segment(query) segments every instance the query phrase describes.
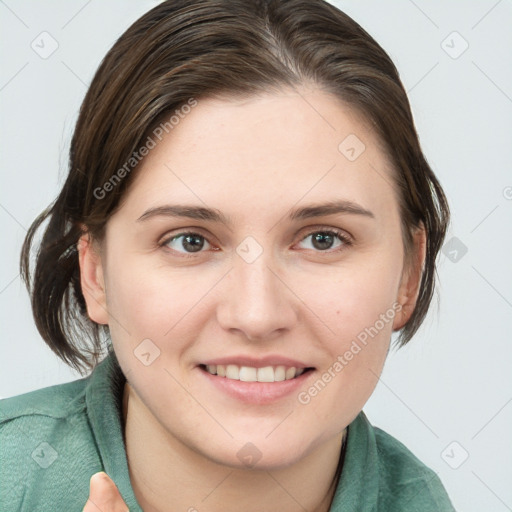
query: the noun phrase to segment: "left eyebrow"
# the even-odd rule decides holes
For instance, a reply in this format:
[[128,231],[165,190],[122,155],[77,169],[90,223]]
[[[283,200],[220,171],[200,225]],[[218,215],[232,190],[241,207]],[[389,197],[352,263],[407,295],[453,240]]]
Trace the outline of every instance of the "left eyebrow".
[[340,213],[361,215],[375,219],[375,215],[371,211],[366,209],[354,202],[345,200],[333,201],[316,205],[312,205],[291,211],[289,215],[289,220],[298,220],[335,214]]

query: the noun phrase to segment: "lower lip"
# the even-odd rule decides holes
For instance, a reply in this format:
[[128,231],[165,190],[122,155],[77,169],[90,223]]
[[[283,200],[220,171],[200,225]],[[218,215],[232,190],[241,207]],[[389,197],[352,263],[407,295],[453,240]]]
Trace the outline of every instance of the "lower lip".
[[298,377],[288,380],[270,383],[252,382],[248,382],[230,379],[211,374],[199,366],[200,373],[213,385],[226,394],[244,403],[261,405],[273,403],[292,394],[298,390],[310,376],[314,372],[311,370],[307,371]]

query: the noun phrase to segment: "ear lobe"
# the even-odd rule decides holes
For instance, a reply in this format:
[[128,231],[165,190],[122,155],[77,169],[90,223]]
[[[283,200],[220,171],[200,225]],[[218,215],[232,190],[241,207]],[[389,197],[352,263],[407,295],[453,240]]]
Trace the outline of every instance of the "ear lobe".
[[426,232],[423,224],[418,228],[413,236],[413,252],[412,259],[404,267],[402,277],[398,291],[397,300],[402,306],[400,310],[395,316],[393,324],[393,331],[402,329],[410,318],[415,308],[419,292],[420,286],[426,255]]
[[106,298],[105,285],[101,258],[97,246],[93,241],[88,233],[84,233],[80,238],[78,242],[78,247],[80,271],[80,281],[83,295],[86,303],[88,315],[91,320],[99,324],[108,324],[109,318],[106,303]]

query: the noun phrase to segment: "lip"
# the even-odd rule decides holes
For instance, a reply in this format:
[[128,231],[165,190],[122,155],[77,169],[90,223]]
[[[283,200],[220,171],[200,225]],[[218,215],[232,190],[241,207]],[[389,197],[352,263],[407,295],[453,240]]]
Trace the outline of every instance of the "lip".
[[[200,375],[212,386],[221,392],[233,398],[242,403],[256,405],[264,405],[274,403],[295,393],[303,386],[306,380],[315,373],[314,369],[303,365],[302,368],[311,368],[298,377],[288,380],[277,382],[268,383],[252,382],[246,382],[210,374],[207,370],[200,366],[197,367]],[[261,363],[258,367],[270,366],[270,364],[259,361],[256,362]],[[222,362],[217,363],[212,362],[207,364],[227,364]],[[253,360],[248,366],[256,364]],[[232,357],[229,361],[234,364]],[[217,361],[222,361],[222,359],[218,359]]]
[[212,359],[207,361],[201,362],[201,365],[224,365],[233,364],[239,366],[245,366],[257,368],[262,368],[268,366],[281,366],[301,368],[301,369],[312,368],[312,365],[308,365],[297,360],[277,355],[269,355],[261,358],[256,358],[244,356],[234,356]]

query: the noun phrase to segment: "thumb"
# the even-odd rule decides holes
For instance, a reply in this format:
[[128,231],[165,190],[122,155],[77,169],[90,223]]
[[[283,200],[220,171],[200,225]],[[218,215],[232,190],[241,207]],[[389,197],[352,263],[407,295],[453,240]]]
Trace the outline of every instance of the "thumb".
[[89,498],[85,505],[83,512],[130,512],[115,484],[105,472],[98,472],[93,475],[90,480],[90,491]]

